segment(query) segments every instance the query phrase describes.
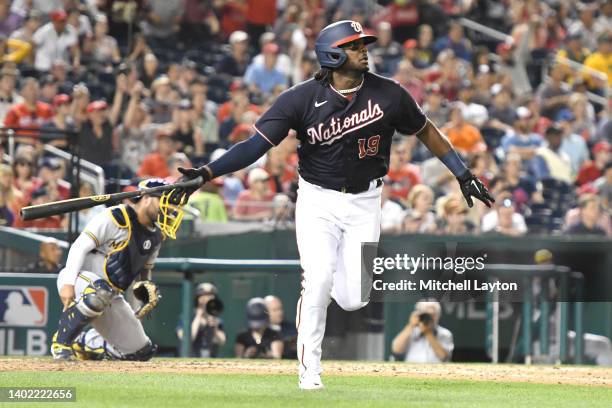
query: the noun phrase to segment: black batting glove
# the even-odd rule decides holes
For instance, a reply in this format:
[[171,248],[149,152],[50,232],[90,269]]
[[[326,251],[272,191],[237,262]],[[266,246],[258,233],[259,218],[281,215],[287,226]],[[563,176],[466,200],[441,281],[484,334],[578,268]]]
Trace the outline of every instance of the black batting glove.
[[196,191],[203,185],[207,182],[211,180],[211,175],[209,171],[203,166],[198,168],[190,168],[186,169],[181,167],[178,168],[178,170],[183,176],[176,182],[183,182],[187,181],[201,177],[203,181],[200,185],[188,188],[178,188],[172,191],[170,197],[170,202],[175,204],[178,203],[183,203],[187,201],[188,197]]
[[468,170],[466,170],[461,176],[457,177],[462,193],[466,200],[469,207],[473,207],[473,202],[472,197],[473,197],[483,202],[489,209],[495,201],[481,181]]

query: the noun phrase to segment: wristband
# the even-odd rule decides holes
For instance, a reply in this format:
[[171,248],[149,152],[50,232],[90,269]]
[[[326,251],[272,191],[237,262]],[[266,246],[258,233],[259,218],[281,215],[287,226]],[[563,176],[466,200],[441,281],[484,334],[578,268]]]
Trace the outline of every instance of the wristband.
[[455,177],[459,177],[463,175],[468,169],[461,158],[459,156],[457,152],[452,148],[450,151],[443,155],[440,159],[444,165],[448,168]]

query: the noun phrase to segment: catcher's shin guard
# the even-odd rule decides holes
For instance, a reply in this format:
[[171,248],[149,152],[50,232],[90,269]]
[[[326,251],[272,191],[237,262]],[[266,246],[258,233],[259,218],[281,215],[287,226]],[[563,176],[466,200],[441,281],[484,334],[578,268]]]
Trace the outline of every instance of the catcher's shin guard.
[[141,349],[133,353],[121,356],[121,360],[136,361],[148,361],[153,357],[156,352],[158,347],[149,340],[148,344]]
[[78,360],[102,360],[107,357],[106,342],[104,341],[95,343],[87,341],[87,336],[90,331],[84,331],[79,334],[75,340],[72,345],[72,349],[75,355]]
[[57,359],[64,359],[68,352],[68,350],[72,350],[72,345],[74,340],[77,336],[91,320],[101,315],[106,307],[109,306],[114,295],[113,291],[108,282],[101,280],[97,280],[85,288],[80,299],[76,302],[72,302],[60,317],[57,331],[53,338],[52,353]]

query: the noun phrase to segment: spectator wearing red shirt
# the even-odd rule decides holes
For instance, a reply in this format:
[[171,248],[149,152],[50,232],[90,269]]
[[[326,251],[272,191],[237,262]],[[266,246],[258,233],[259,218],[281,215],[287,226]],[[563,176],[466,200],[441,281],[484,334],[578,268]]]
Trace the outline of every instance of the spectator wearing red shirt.
[[268,184],[270,177],[266,171],[260,168],[254,168],[249,172],[248,179],[249,188],[240,193],[235,204],[233,213],[235,220],[250,221],[263,221],[271,217],[272,213],[272,208],[273,194],[270,192]]
[[151,153],[144,157],[140,167],[137,172],[138,177],[143,178],[166,178],[170,176],[170,170],[168,164],[169,159],[173,157],[176,152],[175,142],[171,138],[171,133],[164,129],[158,130],[156,135],[157,141],[157,147],[156,151]]
[[410,148],[404,143],[393,143],[389,163],[389,169],[387,176],[391,185],[390,197],[395,198],[405,203],[412,187],[421,183],[418,167],[410,162],[411,155]]
[[266,31],[268,26],[272,26],[276,21],[277,12],[276,11],[276,0],[246,0],[247,6],[246,20],[247,22],[247,31],[253,47],[257,47],[257,43],[261,35]]
[[[24,79],[20,94],[23,98],[23,102],[14,105],[8,112],[4,120],[4,126],[11,128],[28,128],[37,129],[51,120],[53,113],[51,106],[46,103],[39,101],[39,87],[38,82],[35,78],[29,77]],[[32,136],[30,137],[18,137],[16,142],[20,143],[35,144],[39,133],[30,131],[16,131],[17,136]]]
[[576,183],[580,186],[594,181],[603,175],[603,170],[610,158],[610,152],[612,151],[612,147],[608,141],[600,141],[593,146],[592,153],[594,159],[583,164],[577,176]]
[[225,37],[229,37],[234,31],[241,30],[245,30],[246,26],[247,5],[242,1],[234,0],[230,0],[223,3],[221,10],[221,29]]
[[241,106],[246,104],[248,106],[247,110],[260,114],[260,108],[254,104],[250,104],[249,99],[248,86],[241,80],[235,80],[230,87],[230,100],[222,104],[217,111],[217,119],[220,124],[222,123],[231,116],[237,105]]

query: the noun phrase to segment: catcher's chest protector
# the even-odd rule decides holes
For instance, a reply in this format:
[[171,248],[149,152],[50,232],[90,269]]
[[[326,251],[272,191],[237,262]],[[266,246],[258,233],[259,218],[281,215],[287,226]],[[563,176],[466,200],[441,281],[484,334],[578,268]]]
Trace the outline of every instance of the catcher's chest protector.
[[128,239],[119,245],[107,256],[104,268],[107,279],[116,287],[122,290],[127,289],[139,274],[153,254],[161,244],[162,240],[162,232],[157,228],[152,231],[138,223],[136,212],[130,207],[125,207],[119,206],[112,209],[111,213],[117,226],[127,229],[128,233]]

